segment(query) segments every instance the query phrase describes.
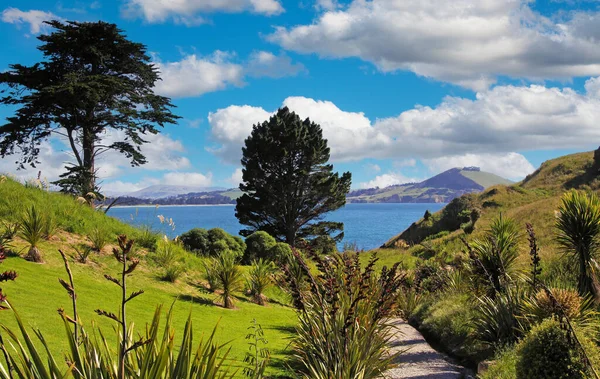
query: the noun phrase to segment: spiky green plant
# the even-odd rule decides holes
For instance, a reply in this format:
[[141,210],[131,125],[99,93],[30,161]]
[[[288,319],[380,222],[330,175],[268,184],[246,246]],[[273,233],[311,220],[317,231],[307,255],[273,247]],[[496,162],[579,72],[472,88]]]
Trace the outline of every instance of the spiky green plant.
[[505,346],[516,341],[521,334],[522,328],[520,320],[522,313],[522,305],[526,295],[525,291],[517,286],[513,287],[508,287],[503,293],[497,293],[495,297],[485,296],[479,298],[479,306],[473,321],[476,339],[485,344],[493,348]]
[[44,237],[45,220],[41,213],[37,209],[35,206],[31,206],[22,216],[20,222],[20,231],[19,236],[29,244],[29,249],[25,259],[39,263],[43,261],[40,250],[39,250],[38,246]]
[[47,212],[44,218],[43,235],[44,239],[49,240],[57,233],[58,229],[58,225],[56,219],[51,212]]
[[223,307],[230,309],[234,307],[234,302],[233,293],[241,289],[242,287],[243,275],[241,270],[236,261],[237,259],[235,255],[228,250],[221,251],[216,258],[211,258],[206,265],[207,278],[211,284],[213,290],[221,290],[220,295]]
[[266,301],[266,297],[264,294],[265,290],[273,284],[273,276],[275,272],[275,265],[270,261],[266,261],[261,258],[257,260],[254,260],[248,273],[247,284],[248,284],[249,292],[252,297],[253,301],[259,305],[265,305]]
[[374,270],[377,259],[373,256],[363,271],[357,254],[349,255],[334,253],[323,259],[314,254],[310,257],[315,261],[320,274],[315,278],[299,253],[294,251],[294,259],[302,268],[309,284],[309,291],[303,290],[303,284],[297,282],[294,274],[290,272],[287,264],[284,268],[297,311],[299,322],[292,345],[299,376],[303,378],[320,379],[340,378],[345,379],[367,379],[379,377],[390,367],[395,355],[389,353],[388,344],[393,334],[388,319],[396,312],[395,301],[404,281],[404,277],[398,271],[398,263],[391,269],[384,268],[378,276]]
[[493,220],[483,239],[478,239],[468,244],[472,271],[478,279],[482,281],[489,289],[489,296],[494,297],[497,293],[505,291],[509,284],[514,279],[513,276],[516,267],[515,263],[518,256],[518,252],[517,247],[519,239],[519,230],[514,220],[501,216]]
[[108,243],[110,239],[109,233],[105,229],[98,227],[96,227],[89,233],[88,238],[92,245],[92,249],[97,252],[101,252]]
[[600,201],[596,195],[573,190],[566,193],[562,197],[557,216],[556,227],[558,231],[557,241],[562,247],[565,254],[578,273],[578,291],[581,296],[593,295],[598,301],[600,297],[600,286],[598,282],[599,267],[597,260],[599,247],[600,225]]

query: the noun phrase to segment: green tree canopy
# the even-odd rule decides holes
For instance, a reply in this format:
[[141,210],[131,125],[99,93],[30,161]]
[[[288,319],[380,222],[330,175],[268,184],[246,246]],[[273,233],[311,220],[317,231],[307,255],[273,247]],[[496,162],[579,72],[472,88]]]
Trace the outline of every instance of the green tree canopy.
[[343,223],[321,221],[324,215],[345,205],[346,199],[351,183],[351,175],[348,171],[342,175],[333,172],[333,166],[329,164],[330,150],[323,136],[321,127],[308,119],[303,120],[285,106],[267,121],[253,126],[252,134],[246,139],[243,149],[243,182],[239,188],[245,193],[237,200],[236,215],[240,223],[249,227],[239,232],[246,237],[258,230],[265,231],[280,241],[284,241],[293,246],[298,238],[308,239],[325,234],[339,233],[333,238],[340,240],[343,236]]
[[[130,41],[116,25],[104,22],[67,22],[51,21],[46,23],[56,29],[50,34],[37,37],[43,43],[39,48],[45,58],[32,66],[13,64],[8,71],[0,73],[0,104],[18,107],[15,115],[8,118],[8,123],[0,127],[0,154],[3,158],[19,151],[22,155],[17,163],[22,167],[28,165],[35,166],[38,161],[41,143],[54,136],[59,136],[68,142],[72,150],[75,160],[57,183],[66,191],[80,194],[97,193],[95,161],[98,156],[109,151],[119,152],[129,159],[132,167],[146,163],[146,158],[140,151],[140,146],[145,143],[143,135],[148,133],[157,134],[159,126],[175,122],[178,117],[171,112],[172,105],[169,98],[154,94],[153,89],[159,77],[157,69],[151,62],[144,45]],[[106,131],[120,131],[123,137],[107,143],[102,139]]]

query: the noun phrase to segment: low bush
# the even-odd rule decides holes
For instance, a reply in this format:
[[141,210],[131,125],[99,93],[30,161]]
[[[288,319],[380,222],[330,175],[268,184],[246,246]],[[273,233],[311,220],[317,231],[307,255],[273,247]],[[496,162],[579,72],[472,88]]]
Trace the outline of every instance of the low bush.
[[198,228],[194,228],[189,231],[182,234],[179,239],[187,250],[197,254],[214,257],[218,256],[221,252],[228,251],[238,258],[242,257],[246,250],[246,244],[240,237],[231,235],[219,228],[215,228],[208,230]]
[[156,246],[157,242],[160,238],[160,233],[154,230],[149,226],[142,226],[138,233],[136,237],[136,244],[141,247],[151,250]]
[[72,245],[72,249],[74,250],[74,256],[77,261],[84,264],[88,262],[88,258],[94,249],[90,246],[86,244],[78,244],[76,245]]
[[585,373],[587,369],[583,362],[580,350],[575,345],[567,333],[561,326],[559,322],[553,319],[547,319],[537,326],[535,326],[519,345],[518,350],[519,355],[516,364],[516,373],[518,378],[527,379],[583,378],[586,377]]
[[478,305],[473,320],[474,334],[476,339],[488,347],[493,351],[498,348],[503,347],[515,342],[521,335],[521,322],[523,306],[526,294],[523,290],[516,287],[512,287],[503,293],[497,293],[494,297],[484,296],[478,299]]
[[276,245],[277,241],[271,236],[267,232],[261,231],[257,231],[246,238],[245,243],[246,243],[246,247],[242,261],[245,265],[255,260],[262,259],[273,259],[270,256],[270,249]]
[[174,283],[185,273],[185,269],[184,266],[178,263],[174,263],[169,265],[165,267],[164,272],[162,279],[169,282]]
[[43,231],[43,235],[44,239],[49,240],[53,237],[54,237],[58,230],[58,226],[55,218],[52,213],[49,211],[47,212],[44,218]]

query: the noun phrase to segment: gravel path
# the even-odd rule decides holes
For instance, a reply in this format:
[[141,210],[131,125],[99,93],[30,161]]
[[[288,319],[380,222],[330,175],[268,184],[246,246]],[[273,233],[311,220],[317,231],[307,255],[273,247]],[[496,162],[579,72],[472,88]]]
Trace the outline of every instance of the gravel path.
[[450,362],[447,357],[433,349],[419,332],[405,321],[398,319],[393,322],[397,329],[396,337],[392,341],[392,351],[398,351],[402,352],[395,362],[400,365],[398,367],[390,370],[386,373],[388,378],[393,379],[407,378],[418,379],[424,378],[437,379],[449,379],[462,378],[464,373],[464,368]]

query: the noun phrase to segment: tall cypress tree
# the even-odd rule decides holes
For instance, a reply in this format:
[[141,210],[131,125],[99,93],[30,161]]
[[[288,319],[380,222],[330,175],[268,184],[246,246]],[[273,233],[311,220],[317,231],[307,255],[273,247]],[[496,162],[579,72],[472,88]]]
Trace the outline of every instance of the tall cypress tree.
[[[129,41],[116,25],[104,22],[66,22],[52,21],[46,23],[55,29],[51,34],[37,37],[43,43],[39,48],[44,57],[43,61],[30,66],[12,64],[9,70],[0,74],[0,103],[18,107],[14,116],[8,118],[8,123],[0,127],[0,156],[4,157],[19,151],[23,154],[18,164],[35,166],[38,162],[39,144],[53,136],[59,136],[69,143],[75,160],[74,164],[67,168],[58,183],[65,191],[83,195],[97,192],[95,160],[98,156],[109,151],[116,151],[127,157],[133,167],[147,162],[138,147],[146,142],[142,135],[159,133],[156,127],[175,122],[178,117],[171,112],[172,105],[169,98],[157,95],[152,91],[159,78],[157,69],[151,62],[144,45]],[[106,144],[101,138],[108,130],[123,132],[124,138]]]
[[332,237],[339,241],[343,236],[343,223],[321,221],[324,215],[345,205],[346,197],[351,185],[351,175],[348,171],[341,176],[333,171],[333,166],[329,164],[330,150],[323,136],[321,126],[307,119],[303,120],[285,106],[267,121],[253,126],[252,134],[246,139],[242,157],[243,173],[243,182],[239,188],[245,193],[237,200],[236,215],[241,224],[248,226],[241,234],[247,236],[258,230],[266,231],[279,240],[294,246],[298,238],[309,239],[319,236],[336,234]]

